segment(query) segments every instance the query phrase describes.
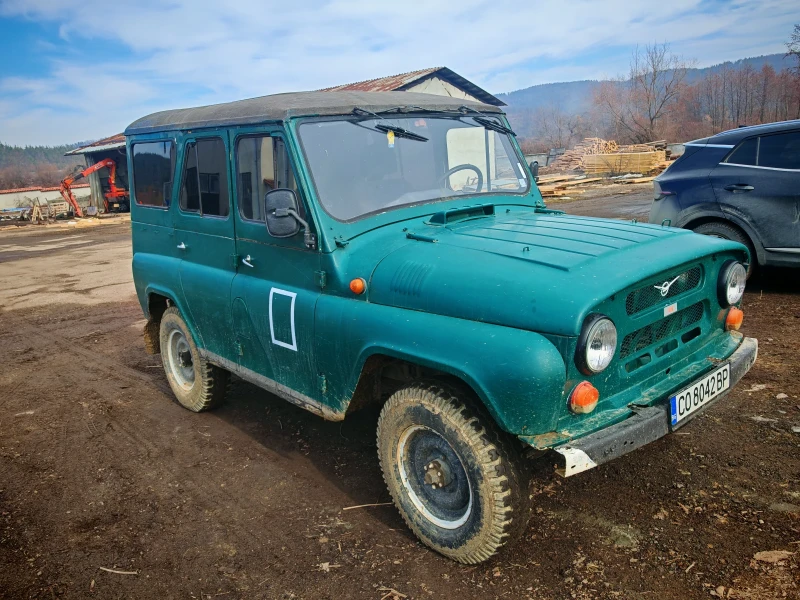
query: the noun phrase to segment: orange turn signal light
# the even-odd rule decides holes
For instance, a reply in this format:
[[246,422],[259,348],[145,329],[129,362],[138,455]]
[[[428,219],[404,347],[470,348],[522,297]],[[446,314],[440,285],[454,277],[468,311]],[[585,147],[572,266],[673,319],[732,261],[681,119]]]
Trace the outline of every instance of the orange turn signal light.
[[355,294],[359,295],[363,293],[366,289],[366,281],[362,278],[356,278],[350,281],[349,287],[351,291]]
[[583,381],[574,388],[570,396],[569,404],[570,408],[574,413],[581,414],[586,414],[591,412],[596,408],[599,397],[599,392],[592,384],[587,381]]
[[729,310],[725,320],[725,329],[729,331],[734,330],[739,330],[742,324],[743,320],[743,311],[740,309],[732,306]]

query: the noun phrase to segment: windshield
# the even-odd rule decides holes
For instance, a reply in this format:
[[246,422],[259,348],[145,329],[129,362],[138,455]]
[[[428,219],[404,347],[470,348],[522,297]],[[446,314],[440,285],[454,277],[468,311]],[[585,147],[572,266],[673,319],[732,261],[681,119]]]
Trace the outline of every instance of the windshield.
[[445,117],[417,116],[315,121],[303,123],[299,128],[299,135],[320,201],[330,215],[341,221],[351,221],[368,214],[406,205],[430,202],[461,195],[520,194],[529,191],[529,182],[509,137],[500,121],[494,118],[482,116]]

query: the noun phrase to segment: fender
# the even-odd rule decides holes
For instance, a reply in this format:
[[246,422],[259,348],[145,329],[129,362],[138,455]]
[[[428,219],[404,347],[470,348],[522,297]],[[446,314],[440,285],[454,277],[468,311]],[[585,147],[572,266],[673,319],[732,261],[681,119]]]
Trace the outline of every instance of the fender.
[[694,206],[680,215],[679,220],[679,227],[690,229],[695,222],[699,220],[715,220],[723,222],[727,221],[742,229],[749,238],[755,250],[758,263],[762,265],[766,262],[766,252],[759,237],[746,220],[740,216],[735,212],[724,211],[716,205],[708,204],[709,205]]
[[[133,276],[138,298],[144,314],[149,320],[149,299],[152,294],[162,295],[170,300],[179,310],[191,333],[197,348],[204,348],[205,346],[197,329],[180,290],[179,281],[177,277],[180,259],[139,252],[134,254],[132,264]],[[146,286],[141,286],[143,282],[147,282]],[[174,279],[171,286],[170,279]]]
[[[530,331],[330,296],[321,296],[317,303],[315,323],[316,353],[320,373],[326,377],[326,401],[334,410],[345,411],[354,393],[367,358],[378,354],[390,356],[444,372],[459,378],[472,388],[501,428],[516,435],[545,432],[554,429],[564,393],[566,369],[563,359],[554,345],[542,335]],[[497,357],[498,363],[486,358]]]

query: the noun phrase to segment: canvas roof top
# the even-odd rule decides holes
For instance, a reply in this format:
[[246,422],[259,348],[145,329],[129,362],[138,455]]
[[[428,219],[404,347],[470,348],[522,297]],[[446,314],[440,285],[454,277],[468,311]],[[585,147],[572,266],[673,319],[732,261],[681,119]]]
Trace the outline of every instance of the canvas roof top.
[[207,127],[257,124],[274,121],[284,121],[295,117],[310,116],[349,115],[357,107],[376,112],[402,107],[434,111],[455,111],[465,105],[482,112],[498,113],[503,111],[494,106],[468,100],[430,94],[407,92],[324,91],[299,92],[271,95],[221,104],[158,112],[134,121],[124,132],[129,135]]

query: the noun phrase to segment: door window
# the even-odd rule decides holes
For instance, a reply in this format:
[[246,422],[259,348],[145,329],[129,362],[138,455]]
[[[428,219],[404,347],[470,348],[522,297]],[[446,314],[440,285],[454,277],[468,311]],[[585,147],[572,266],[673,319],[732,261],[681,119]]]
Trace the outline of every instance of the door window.
[[227,172],[227,155],[224,142],[221,138],[208,138],[187,143],[185,147],[184,165],[180,197],[180,206],[182,210],[190,212],[198,212],[204,216],[212,216],[227,217],[229,213],[229,202]]
[[765,136],[761,137],[758,155],[758,166],[786,169],[800,169],[800,132],[791,132],[787,133]]
[[725,162],[733,164],[754,166],[757,164],[757,160],[759,140],[756,136],[745,140],[735,149]]
[[137,143],[133,145],[134,196],[137,204],[146,206],[159,207],[168,207],[170,202],[171,189],[175,164],[175,144],[171,141],[158,141],[156,142]]
[[[291,189],[298,193],[296,181],[284,140],[278,137],[262,136],[240,137],[236,143],[237,185],[237,199],[241,216],[247,220],[264,221],[264,198],[266,193],[275,189]],[[301,217],[304,215],[301,202]]]

